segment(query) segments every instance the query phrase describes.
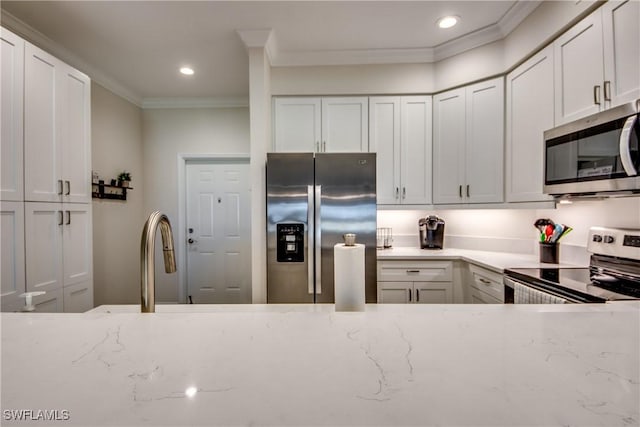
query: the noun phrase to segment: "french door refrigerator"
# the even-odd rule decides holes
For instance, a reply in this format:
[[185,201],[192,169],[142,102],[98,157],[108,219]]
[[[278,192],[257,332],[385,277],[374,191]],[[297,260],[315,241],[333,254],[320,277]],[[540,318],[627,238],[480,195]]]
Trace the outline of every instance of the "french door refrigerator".
[[268,153],[266,169],[267,198],[267,303],[334,303],[334,244],[343,242],[343,233],[353,233],[357,234],[356,243],[365,244],[365,293],[367,302],[377,302],[376,239],[376,153]]

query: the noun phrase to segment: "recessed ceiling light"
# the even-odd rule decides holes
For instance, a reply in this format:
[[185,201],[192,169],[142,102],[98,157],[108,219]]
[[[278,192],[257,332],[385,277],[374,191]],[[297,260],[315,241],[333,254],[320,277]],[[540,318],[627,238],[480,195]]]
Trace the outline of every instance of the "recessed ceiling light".
[[456,25],[459,21],[459,17],[451,15],[452,16],[446,16],[439,19],[438,18],[437,24],[440,28],[445,29],[450,28]]
[[194,70],[192,68],[188,67],[181,67],[179,72],[185,75],[192,75],[194,74]]

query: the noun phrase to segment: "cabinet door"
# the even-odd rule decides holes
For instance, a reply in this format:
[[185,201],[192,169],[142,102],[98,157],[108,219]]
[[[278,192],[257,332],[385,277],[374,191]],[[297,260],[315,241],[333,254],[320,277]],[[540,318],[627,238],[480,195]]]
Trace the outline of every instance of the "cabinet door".
[[411,282],[378,282],[378,303],[403,304],[413,302],[413,287]]
[[401,160],[401,187],[400,196],[403,204],[430,204],[432,187],[432,99],[428,96],[413,96],[401,98]]
[[33,298],[33,303],[35,307],[35,312],[46,313],[59,313],[63,312],[63,289],[58,289],[54,290],[51,290],[42,295],[37,296]]
[[24,41],[19,37],[0,27],[0,37],[1,41],[0,50],[1,56],[0,67],[1,93],[0,154],[0,200],[22,201],[24,196],[23,189],[23,103],[24,73]]
[[626,1],[609,1],[602,6],[602,11],[604,43],[604,63],[605,83],[610,101],[605,100],[607,108],[636,100],[640,97],[640,27],[638,23],[640,16],[640,2],[630,0]]
[[599,111],[603,105],[602,91],[604,66],[601,10],[598,9],[558,38],[553,44],[554,48],[555,86],[555,126],[566,123]]
[[84,283],[92,281],[92,235],[91,204],[72,204],[68,203],[63,205],[64,221],[62,227],[63,231],[62,235],[63,263],[63,283],[65,287],[73,284]]
[[452,282],[414,282],[415,301],[416,303],[425,304],[448,304],[453,303],[453,287]]
[[467,126],[465,149],[466,168],[464,193],[467,202],[474,203],[502,202],[504,190],[503,164],[504,148],[504,82],[501,77],[466,87],[466,128]]
[[320,151],[321,127],[321,102],[320,98],[274,98],[274,150],[278,152],[309,152]]
[[62,246],[63,216],[62,205],[58,203],[47,203],[25,202],[25,234],[26,288],[28,292],[35,291],[50,291],[62,288],[63,278],[62,265]]
[[349,97],[347,98],[322,98],[322,134],[321,151],[326,152],[368,152],[368,97]]
[[63,202],[90,203],[91,165],[90,122],[90,81],[88,77],[65,64],[60,64],[58,98],[60,107],[57,109],[58,123],[60,127],[61,143],[62,178],[64,182],[63,193]]
[[0,240],[0,254],[1,260],[0,281],[0,291],[1,311],[5,312],[10,311],[19,311],[24,304],[24,299],[19,297],[25,290],[24,234],[24,204],[21,202],[0,202],[0,234],[2,237]]
[[553,75],[553,46],[547,47],[513,71],[506,78],[506,196],[508,202],[523,202],[551,200],[550,196],[543,194],[544,145],[543,132],[554,127],[554,113],[552,108],[554,100]]
[[71,286],[65,287],[63,291],[63,307],[65,313],[80,313],[85,312],[93,308],[93,285],[89,282],[83,282]]
[[26,42],[25,51],[25,78],[24,121],[25,201],[59,201],[62,193],[61,166],[61,157],[59,128],[56,123],[57,93],[56,89],[58,77],[59,61],[52,56],[30,44]]
[[433,204],[461,203],[463,199],[462,186],[464,182],[464,147],[466,135],[465,116],[465,89],[461,88],[434,96],[433,133]]
[[369,102],[369,125],[370,151],[377,153],[376,159],[377,175],[377,204],[400,204],[400,170],[401,166],[400,157],[400,97],[388,97],[370,97]]

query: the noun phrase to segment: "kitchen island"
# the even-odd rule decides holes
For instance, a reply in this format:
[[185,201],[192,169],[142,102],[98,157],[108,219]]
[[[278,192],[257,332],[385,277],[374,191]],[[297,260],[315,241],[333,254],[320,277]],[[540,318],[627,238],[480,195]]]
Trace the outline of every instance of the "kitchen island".
[[[640,302],[596,305],[369,305],[360,313],[334,312],[334,305],[157,306],[157,313],[140,315],[138,306],[104,306],[83,314],[2,314],[2,425],[404,425],[563,425],[636,426],[640,424]],[[14,421],[20,413],[31,417],[58,415],[59,421]]]

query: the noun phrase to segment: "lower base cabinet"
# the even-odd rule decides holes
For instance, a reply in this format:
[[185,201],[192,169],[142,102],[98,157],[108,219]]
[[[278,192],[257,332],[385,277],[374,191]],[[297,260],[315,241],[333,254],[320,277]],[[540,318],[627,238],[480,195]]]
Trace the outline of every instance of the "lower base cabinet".
[[91,282],[84,282],[63,288],[63,308],[65,313],[81,313],[89,310],[93,308],[93,287]]
[[469,294],[467,302],[485,304],[504,304],[504,286],[501,274],[477,266],[473,264],[468,264],[468,288]]
[[397,304],[410,303],[453,303],[452,261],[379,261],[378,266],[378,303],[393,303]]

